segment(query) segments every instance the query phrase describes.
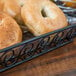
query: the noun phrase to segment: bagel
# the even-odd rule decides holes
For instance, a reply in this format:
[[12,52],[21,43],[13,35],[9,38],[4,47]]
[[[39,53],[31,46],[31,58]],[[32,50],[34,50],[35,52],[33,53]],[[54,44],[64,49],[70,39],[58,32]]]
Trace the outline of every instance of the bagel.
[[3,0],[0,0],[0,11],[2,11],[4,6],[4,4]]
[[14,18],[19,24],[23,24],[23,22],[21,16],[21,7],[24,5],[25,1],[26,0],[1,0],[3,3],[3,12],[7,13],[8,14]]
[[76,8],[76,0],[61,0],[64,4],[65,6],[69,7]]
[[0,49],[2,49],[10,46],[20,42],[22,41],[22,32],[19,26],[13,18],[6,14],[2,12],[0,12]]
[[23,20],[25,24],[32,33],[36,36],[37,36],[50,32],[61,28],[66,27],[68,23],[67,20],[66,16],[64,14],[60,8],[55,4],[49,0],[26,0],[24,5],[21,10],[21,15]]

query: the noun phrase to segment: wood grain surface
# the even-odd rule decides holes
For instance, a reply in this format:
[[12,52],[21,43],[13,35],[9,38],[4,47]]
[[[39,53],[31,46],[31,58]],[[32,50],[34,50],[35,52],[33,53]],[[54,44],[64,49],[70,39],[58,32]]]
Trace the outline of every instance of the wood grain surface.
[[0,76],[76,76],[76,38],[73,42],[67,45],[65,45],[65,46],[51,52],[45,54],[30,61],[24,63],[20,65],[5,72],[1,73],[0,72]]

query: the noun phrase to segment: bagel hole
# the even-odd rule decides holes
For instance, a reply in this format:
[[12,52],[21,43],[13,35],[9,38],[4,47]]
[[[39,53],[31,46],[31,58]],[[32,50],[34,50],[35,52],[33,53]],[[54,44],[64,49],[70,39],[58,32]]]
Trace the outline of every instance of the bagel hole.
[[47,15],[44,9],[43,10],[42,8],[41,13],[43,17],[47,17]]
[[24,4],[23,3],[19,5],[21,5],[22,8]]

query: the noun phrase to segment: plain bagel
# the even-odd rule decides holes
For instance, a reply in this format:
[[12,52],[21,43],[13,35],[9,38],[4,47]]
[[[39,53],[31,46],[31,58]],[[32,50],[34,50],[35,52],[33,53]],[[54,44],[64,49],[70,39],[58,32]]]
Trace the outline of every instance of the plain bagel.
[[2,49],[10,46],[13,45],[22,41],[22,32],[19,26],[13,18],[12,18],[8,15],[2,12],[0,12],[0,49]]
[[25,24],[34,35],[37,36],[50,32],[64,27],[67,26],[68,23],[66,18],[64,14],[60,8],[55,4],[49,0],[26,0],[25,3],[26,4],[22,7],[21,11],[21,15],[23,19]]
[[[1,8],[0,9],[2,9],[2,11],[8,14],[16,20],[19,24],[23,24],[23,22],[21,16],[21,7],[24,5],[25,1],[26,0],[0,0],[1,6],[0,4]],[[3,6],[3,7],[2,8],[2,6]]]

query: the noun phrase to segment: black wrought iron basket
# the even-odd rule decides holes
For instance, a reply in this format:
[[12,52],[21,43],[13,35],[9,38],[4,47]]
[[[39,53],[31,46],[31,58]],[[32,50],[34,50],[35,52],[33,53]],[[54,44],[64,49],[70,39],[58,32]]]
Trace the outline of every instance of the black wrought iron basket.
[[[0,50],[0,72],[2,72],[14,67],[22,63],[37,57],[41,55],[50,51],[54,51],[53,50],[65,45],[66,44],[67,44],[73,41],[73,40],[76,36],[76,24],[71,24],[73,25],[70,25],[64,28],[51,32],[48,33],[37,37],[35,37],[31,34],[29,32],[25,33],[24,34],[24,39],[23,39],[24,41],[20,43],[9,47],[4,49]],[[32,39],[29,39],[30,38]]]

